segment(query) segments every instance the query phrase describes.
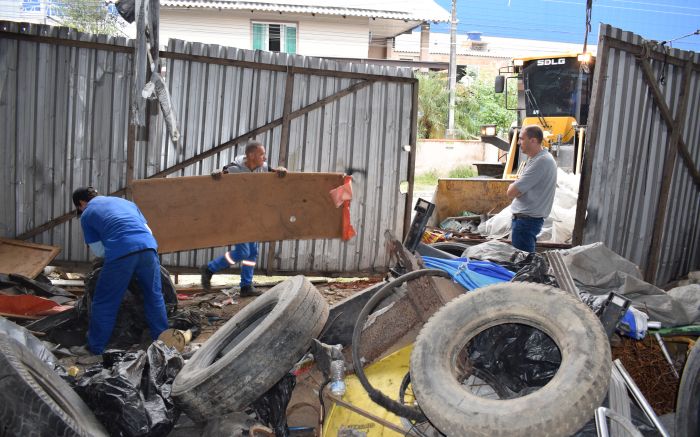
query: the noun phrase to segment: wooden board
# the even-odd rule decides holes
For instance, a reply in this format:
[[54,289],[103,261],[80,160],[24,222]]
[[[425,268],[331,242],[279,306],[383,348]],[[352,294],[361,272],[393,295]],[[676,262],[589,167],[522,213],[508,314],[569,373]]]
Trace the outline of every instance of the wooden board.
[[161,253],[166,253],[193,249],[224,246],[240,242],[341,238],[342,232],[342,208],[336,208],[328,192],[343,184],[343,173],[288,173],[284,178],[272,173],[253,173],[248,174],[226,174],[217,179],[207,176],[201,176],[140,180],[133,182],[133,198],[146,218],[156,238]]
[[448,217],[459,216],[464,211],[469,211],[480,214],[490,213],[494,214],[499,212],[511,203],[511,199],[506,196],[507,187],[514,181],[497,179],[439,179],[435,197],[436,211],[438,223]]
[[51,263],[61,250],[60,247],[30,243],[19,240],[15,240],[0,238],[0,273],[8,274],[13,273],[34,279],[45,267]]

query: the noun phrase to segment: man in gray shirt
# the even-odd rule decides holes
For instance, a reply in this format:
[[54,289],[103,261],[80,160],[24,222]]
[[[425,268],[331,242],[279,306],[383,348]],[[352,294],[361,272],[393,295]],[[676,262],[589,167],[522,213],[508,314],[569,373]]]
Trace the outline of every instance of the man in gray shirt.
[[[203,288],[208,291],[211,287],[211,279],[213,274],[239,263],[241,272],[240,291],[240,297],[251,297],[258,296],[262,293],[255,289],[252,283],[258,254],[257,242],[237,243],[232,250],[200,267],[201,281]],[[222,173],[252,173],[275,172],[282,177],[286,175],[287,171],[285,167],[270,169],[266,160],[266,153],[265,148],[259,141],[250,141],[245,148],[245,154],[235,158],[233,162],[212,173],[212,177],[219,178]],[[240,205],[242,211],[246,210],[244,205]]]
[[512,200],[511,209],[513,214],[511,236],[512,245],[521,250],[534,253],[537,234],[541,231],[545,218],[549,216],[553,203],[557,179],[557,168],[556,163],[549,151],[543,148],[543,130],[536,125],[524,126],[519,136],[519,143],[522,153],[528,156],[522,175],[508,187],[507,194]]

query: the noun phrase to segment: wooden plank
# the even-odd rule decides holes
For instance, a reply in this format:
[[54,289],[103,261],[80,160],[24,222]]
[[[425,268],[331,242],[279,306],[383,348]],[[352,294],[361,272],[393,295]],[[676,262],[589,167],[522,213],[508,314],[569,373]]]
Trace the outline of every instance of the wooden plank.
[[342,208],[335,208],[328,191],[343,184],[343,175],[339,173],[288,173],[283,179],[273,173],[252,173],[248,174],[227,174],[218,179],[207,176],[196,176],[161,179],[138,180],[133,182],[133,198],[146,218],[158,242],[160,254],[200,248],[218,247],[242,242],[326,238],[340,238],[342,234]]
[[58,254],[62,249],[59,247],[30,243],[22,241],[0,238],[0,273],[8,274],[13,273],[19,274],[31,278],[35,278]]
[[448,217],[459,216],[464,211],[469,211],[480,214],[497,213],[512,203],[506,194],[507,188],[514,181],[495,179],[439,179],[435,200],[437,217],[439,222]]

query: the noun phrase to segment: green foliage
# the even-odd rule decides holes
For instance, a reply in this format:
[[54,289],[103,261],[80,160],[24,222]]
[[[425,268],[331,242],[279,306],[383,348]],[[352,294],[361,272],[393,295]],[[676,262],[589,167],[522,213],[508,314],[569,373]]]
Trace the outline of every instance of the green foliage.
[[[470,85],[457,84],[455,104],[455,129],[459,139],[478,139],[481,126],[485,124],[496,124],[502,134],[506,132],[516,118],[516,112],[506,108],[503,94],[494,94],[493,83],[493,78],[482,78],[473,81]],[[443,74],[430,72],[417,74],[419,82],[419,105],[418,134],[419,138],[444,138],[447,124],[449,96],[447,85],[447,77]],[[509,87],[509,104],[513,108],[517,99],[513,87]]]
[[436,185],[439,177],[438,171],[435,169],[431,169],[430,171],[416,175],[414,179],[414,184],[424,186]]
[[468,178],[472,177],[477,176],[477,172],[472,165],[462,165],[457,167],[456,167],[449,171],[448,178]]
[[443,138],[447,122],[447,111],[449,96],[447,88],[447,80],[444,74],[429,72],[416,74],[419,81],[419,91],[418,102],[419,100],[418,135],[419,138]]
[[122,30],[126,24],[117,14],[113,14],[108,10],[108,6],[102,1],[96,0],[63,0],[65,1],[55,3],[56,18],[60,21],[62,25],[73,28],[79,31],[94,34],[104,34],[112,36],[123,36]]

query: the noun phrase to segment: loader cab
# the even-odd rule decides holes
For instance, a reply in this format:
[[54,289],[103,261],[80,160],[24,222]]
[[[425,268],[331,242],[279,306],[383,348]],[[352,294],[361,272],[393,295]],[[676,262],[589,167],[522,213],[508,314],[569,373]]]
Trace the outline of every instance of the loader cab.
[[564,169],[579,173],[581,164],[585,131],[589,111],[595,60],[590,54],[567,53],[567,54],[514,59],[509,66],[501,68],[495,84],[495,92],[505,92],[508,96],[508,88],[515,86],[517,90],[517,106],[506,99],[506,108],[517,111],[517,123],[510,138],[510,148],[503,179],[515,179],[522,160],[517,147],[517,138],[520,127],[535,124],[541,126],[545,134],[544,146],[552,152],[558,165]]

